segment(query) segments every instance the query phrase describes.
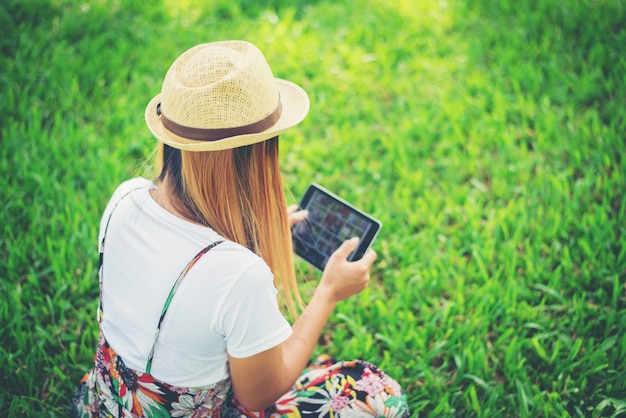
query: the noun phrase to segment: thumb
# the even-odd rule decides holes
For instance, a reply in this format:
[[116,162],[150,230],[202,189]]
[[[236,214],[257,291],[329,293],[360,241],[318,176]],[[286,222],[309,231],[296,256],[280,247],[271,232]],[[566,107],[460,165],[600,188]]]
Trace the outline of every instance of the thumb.
[[354,237],[350,239],[343,242],[342,244],[336,251],[337,256],[342,258],[343,259],[347,259],[348,256],[355,250],[358,245],[359,241],[359,237]]

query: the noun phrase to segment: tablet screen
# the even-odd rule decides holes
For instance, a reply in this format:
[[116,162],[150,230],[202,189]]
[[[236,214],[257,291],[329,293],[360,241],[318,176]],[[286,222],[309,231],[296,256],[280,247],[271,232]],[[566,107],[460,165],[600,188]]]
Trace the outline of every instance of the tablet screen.
[[295,253],[322,271],[329,257],[344,241],[353,237],[360,237],[360,244],[348,259],[352,261],[360,259],[365,252],[369,248],[380,228],[380,222],[318,185],[313,184],[308,189],[300,204],[300,208],[308,210],[309,214],[305,220],[295,225],[292,230]]

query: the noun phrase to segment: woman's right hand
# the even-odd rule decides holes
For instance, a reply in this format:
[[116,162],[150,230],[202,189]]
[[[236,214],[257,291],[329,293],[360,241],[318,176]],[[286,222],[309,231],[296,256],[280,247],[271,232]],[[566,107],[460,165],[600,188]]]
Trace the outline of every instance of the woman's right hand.
[[362,291],[368,284],[370,279],[369,270],[376,258],[376,254],[374,250],[370,249],[364,254],[362,258],[356,261],[348,261],[347,258],[357,247],[359,242],[359,238],[353,238],[344,242],[330,257],[323,272],[321,280],[316,292],[322,292],[335,303],[345,299]]

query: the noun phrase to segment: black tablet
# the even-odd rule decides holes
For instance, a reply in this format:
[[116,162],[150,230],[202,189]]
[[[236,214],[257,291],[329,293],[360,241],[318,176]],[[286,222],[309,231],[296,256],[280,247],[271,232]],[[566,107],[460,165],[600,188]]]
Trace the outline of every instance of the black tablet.
[[353,261],[360,259],[371,245],[381,228],[380,222],[317,184],[311,184],[300,203],[300,208],[309,211],[307,218],[295,225],[292,229],[294,248],[296,254],[320,270],[323,270],[329,257],[344,241],[353,237],[360,237],[360,242],[356,250],[349,256],[348,260]]

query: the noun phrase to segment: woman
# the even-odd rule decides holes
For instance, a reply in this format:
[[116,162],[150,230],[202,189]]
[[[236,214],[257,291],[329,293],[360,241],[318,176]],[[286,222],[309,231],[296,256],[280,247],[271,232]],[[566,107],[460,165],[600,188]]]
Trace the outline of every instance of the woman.
[[[146,122],[159,142],[160,175],[155,183],[142,178],[131,179],[118,187],[103,215],[100,230],[100,337],[93,369],[84,377],[73,401],[77,416],[302,416],[409,416],[399,384],[372,365],[361,361],[336,363],[322,358],[305,370],[321,332],[336,303],[361,291],[369,282],[369,269],[377,255],[371,250],[355,263],[346,260],[358,243],[355,239],[344,242],[330,258],[315,293],[298,318],[297,309],[302,307],[294,272],[290,227],[307,215],[286,205],[278,162],[278,135],[303,120],[310,106],[306,92],[292,83],[275,78],[261,52],[253,45],[239,40],[198,45],[182,54],[167,71],[160,94],[146,108]],[[280,312],[285,307],[297,319],[292,328]]]

